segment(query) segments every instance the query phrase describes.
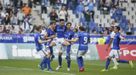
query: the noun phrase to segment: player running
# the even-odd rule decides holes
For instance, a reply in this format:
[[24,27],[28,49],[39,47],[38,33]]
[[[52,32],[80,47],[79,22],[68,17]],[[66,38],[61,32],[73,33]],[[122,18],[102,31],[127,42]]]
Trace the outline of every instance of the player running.
[[113,39],[108,46],[106,50],[108,50],[112,42],[113,42],[112,49],[110,52],[108,57],[106,61],[105,69],[101,70],[103,72],[104,71],[108,71],[108,68],[110,64],[111,58],[116,58],[116,60],[120,63],[126,63],[130,64],[131,67],[133,67],[133,65],[132,61],[122,60],[119,59],[119,51],[120,53],[119,49],[120,51],[120,46],[119,46],[121,38],[122,39],[124,39],[124,37],[122,37],[122,36],[119,31],[120,31],[120,27],[116,26],[115,27],[114,29],[115,35]]

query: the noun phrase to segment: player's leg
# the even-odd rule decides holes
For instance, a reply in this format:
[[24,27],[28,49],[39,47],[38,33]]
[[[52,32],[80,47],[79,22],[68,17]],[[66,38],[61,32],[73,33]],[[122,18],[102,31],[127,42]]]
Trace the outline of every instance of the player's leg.
[[119,63],[117,61],[118,59],[114,57],[113,56],[112,60],[114,64],[114,66],[110,69],[118,69],[118,67]]
[[110,69],[118,69],[118,67],[119,63],[117,62],[119,59],[119,51],[117,50],[112,51],[115,53],[113,53],[114,57],[113,55],[112,60],[114,62],[114,66]]
[[70,67],[71,63],[70,53],[71,45],[70,45],[68,46],[67,46],[66,50],[66,54],[67,66],[67,68],[68,66],[67,71],[70,71]]
[[107,71],[108,71],[108,70],[110,63],[111,59],[114,55],[114,51],[112,50],[111,50],[108,57],[107,57],[106,61],[105,68],[101,70],[102,72]]
[[62,49],[62,44],[58,43],[57,43],[58,55],[58,67],[55,69],[58,70],[62,67],[62,52],[63,54]]
[[52,71],[51,64],[50,65],[51,60],[50,59],[51,55],[50,50],[47,50],[46,52],[46,56],[47,66],[49,71]]
[[56,45],[55,41],[51,41],[53,42],[50,42],[49,46],[51,58],[51,62],[53,59],[54,58],[55,58],[53,51],[53,46],[57,46]]
[[78,51],[77,56],[77,61],[80,73],[81,72],[85,71],[84,70],[84,61],[82,56],[86,54],[85,53],[88,51]]
[[46,61],[47,57],[46,59],[46,54],[44,50],[39,51],[38,53],[41,57],[42,60],[41,61],[39,65],[38,65],[42,71],[43,70],[46,68],[47,68],[47,59]]
[[119,59],[119,49],[117,53],[116,52],[116,57],[118,57],[117,61],[118,59],[118,63],[126,63],[130,65],[132,69],[134,67],[132,61],[125,60]]

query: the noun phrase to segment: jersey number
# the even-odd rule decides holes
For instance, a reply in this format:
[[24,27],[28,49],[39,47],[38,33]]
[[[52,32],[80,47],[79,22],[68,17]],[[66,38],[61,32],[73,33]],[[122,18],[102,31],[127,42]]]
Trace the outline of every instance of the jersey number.
[[84,44],[87,44],[88,42],[88,41],[87,37],[84,37]]

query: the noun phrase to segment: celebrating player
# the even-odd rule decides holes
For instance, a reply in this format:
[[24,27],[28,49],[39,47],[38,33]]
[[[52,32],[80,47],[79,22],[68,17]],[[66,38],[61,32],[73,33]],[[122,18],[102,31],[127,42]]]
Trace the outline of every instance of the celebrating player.
[[88,50],[89,37],[90,37],[88,33],[86,32],[84,31],[86,31],[84,27],[80,26],[79,28],[79,32],[76,38],[72,39],[71,42],[75,42],[78,41],[79,45],[77,55],[77,61],[80,73],[81,72],[85,71],[84,70],[84,64],[83,57],[82,56],[86,54]]
[[50,51],[45,49],[44,51],[43,48],[43,44],[50,41],[51,40],[43,40],[41,36],[42,28],[42,26],[37,26],[36,29],[37,33],[34,35],[36,48],[38,54],[41,56],[42,60],[40,64],[39,65],[42,70],[44,70],[46,65],[48,66],[48,70],[51,71],[52,71],[52,69],[50,65],[50,58],[49,60],[50,56]]
[[50,44],[56,36],[55,28],[56,26],[56,22],[51,22],[49,28],[47,30],[47,34],[45,38],[47,39],[51,39],[51,40],[48,44],[50,50],[51,56],[51,61],[54,57],[53,50],[53,46],[51,45]]
[[108,49],[110,46],[113,41],[113,43],[112,50],[110,52],[108,57],[106,61],[105,69],[102,70],[102,73],[104,71],[108,71],[108,68],[110,64],[111,58],[116,58],[116,61],[117,59],[119,63],[126,63],[130,64],[131,67],[133,67],[133,65],[132,61],[122,60],[119,59],[119,50],[120,48],[119,44],[121,39],[124,39],[124,37],[122,37],[122,36],[119,31],[120,31],[120,27],[116,26],[115,27],[114,29],[115,35],[113,39],[108,46],[106,50],[108,50]]
[[[71,25],[72,25],[69,21],[66,25],[66,31],[64,36],[66,41],[71,42],[68,40],[70,40],[74,37],[74,33],[72,29],[71,31]],[[70,55],[71,45],[67,45],[69,46],[66,46],[66,54],[67,66],[67,68],[68,66],[67,71],[70,71],[71,60]]]

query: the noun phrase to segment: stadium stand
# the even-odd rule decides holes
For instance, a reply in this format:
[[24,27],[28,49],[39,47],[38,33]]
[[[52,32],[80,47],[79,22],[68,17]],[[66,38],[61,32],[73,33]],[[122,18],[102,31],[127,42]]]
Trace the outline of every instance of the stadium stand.
[[[54,19],[56,22],[61,18],[65,18],[65,21],[68,22],[72,22],[73,26],[71,27],[74,27],[78,25],[83,25],[88,28],[89,32],[91,33],[95,32],[98,34],[100,34],[98,30],[100,25],[105,29],[103,30],[107,30],[107,28],[111,27],[112,22],[115,21],[116,23],[116,25],[118,25],[122,28],[122,32],[125,34],[129,33],[130,31],[133,35],[136,34],[136,8],[135,10],[136,5],[135,0],[93,0],[64,0],[67,2],[65,2],[62,0],[20,0],[1,0],[0,3],[0,22],[2,29],[7,28],[9,24],[12,28],[11,24],[12,25],[18,30],[21,29],[24,31],[25,34],[25,29],[30,29],[29,32],[30,33],[33,28],[33,26],[38,25],[42,25],[46,27],[50,24],[49,23],[53,20],[54,15],[50,15],[53,9],[55,12],[57,17]],[[22,8],[24,8],[24,5],[28,5],[28,7],[32,10],[29,14],[28,16],[24,15]],[[26,25],[26,26],[24,25],[23,27],[24,21]],[[64,10],[60,10],[63,9],[64,7]],[[89,26],[89,27],[86,26],[90,25]],[[7,15],[7,19],[6,17]],[[131,32],[130,30],[131,28]]]

